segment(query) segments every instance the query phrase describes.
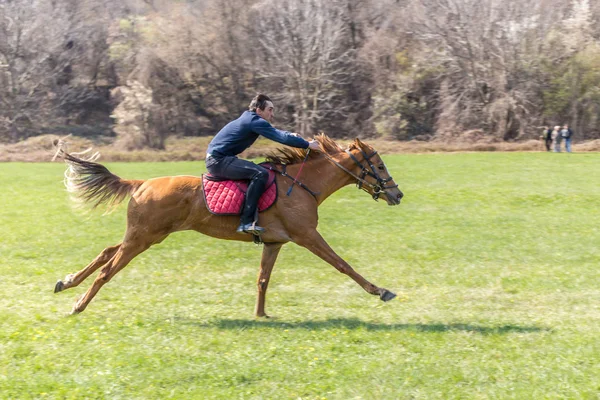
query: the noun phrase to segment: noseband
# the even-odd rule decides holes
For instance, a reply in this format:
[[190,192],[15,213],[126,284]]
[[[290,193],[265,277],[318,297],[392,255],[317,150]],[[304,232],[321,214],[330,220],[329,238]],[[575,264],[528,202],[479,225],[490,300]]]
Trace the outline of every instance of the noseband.
[[[365,167],[349,150],[344,150],[354,162],[358,166],[361,168],[360,176],[358,176],[343,166],[326,153],[322,153],[338,167],[358,180],[356,183],[358,188],[367,191],[363,186],[367,186],[373,190],[372,198],[377,201],[381,194],[386,194],[385,190],[390,189],[397,188],[398,185],[385,186],[389,182],[394,178],[390,177],[385,179],[381,178],[377,171],[377,169],[371,161],[371,158],[377,154],[377,150],[368,155],[361,149],[359,150],[368,164],[369,168]],[[377,184],[372,184],[365,180],[366,175],[376,179]]]

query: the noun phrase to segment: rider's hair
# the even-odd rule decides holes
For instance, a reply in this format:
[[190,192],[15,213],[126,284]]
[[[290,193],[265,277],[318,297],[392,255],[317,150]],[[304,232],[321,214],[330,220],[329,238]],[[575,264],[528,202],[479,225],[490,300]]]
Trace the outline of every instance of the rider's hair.
[[259,92],[252,100],[249,106],[249,110],[252,111],[256,112],[257,108],[263,110],[264,110],[267,104],[267,102],[271,102],[271,99],[267,95],[260,93]]

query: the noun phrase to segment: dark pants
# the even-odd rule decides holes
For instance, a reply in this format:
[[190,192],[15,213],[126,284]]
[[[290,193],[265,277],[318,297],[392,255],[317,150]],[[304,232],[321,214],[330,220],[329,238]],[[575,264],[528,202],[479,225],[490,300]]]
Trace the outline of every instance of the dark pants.
[[249,224],[256,220],[258,203],[260,197],[265,190],[269,175],[268,170],[249,161],[230,156],[222,157],[215,157],[211,156],[206,158],[206,166],[209,173],[215,177],[237,180],[250,180],[246,195],[245,203],[242,210],[241,219],[241,224]]
[[551,150],[552,140],[551,138],[547,138],[546,140],[545,138],[545,144],[547,151],[550,151]]

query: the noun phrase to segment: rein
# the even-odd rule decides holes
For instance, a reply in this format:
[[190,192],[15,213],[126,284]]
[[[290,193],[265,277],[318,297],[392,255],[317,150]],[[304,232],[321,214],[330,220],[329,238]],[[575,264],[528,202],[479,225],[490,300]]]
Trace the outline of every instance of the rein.
[[[370,160],[378,152],[376,151],[368,155],[361,149],[359,149],[370,169],[366,167],[348,150],[344,150],[348,155],[361,170],[360,177],[339,163],[335,159],[325,152],[321,152],[324,156],[336,166],[357,180],[356,184],[359,189],[369,192],[364,186],[373,189],[372,198],[377,201],[382,194],[387,195],[386,189],[398,188],[398,185],[385,186],[394,178],[391,177],[384,179],[378,174],[377,169]],[[284,177],[291,179],[293,181],[292,186],[288,191],[288,197],[294,184],[296,184],[311,194],[316,200],[319,193],[311,190],[304,184],[297,180],[308,156],[308,152],[296,177],[294,177],[286,173],[287,164],[282,164],[282,171],[271,165],[268,169],[278,173]],[[377,183],[373,184],[365,180],[366,175],[375,179]]]
[[286,194],[288,196],[290,196],[291,193],[295,184],[298,182],[299,182],[298,179],[307,160],[310,153],[310,149],[308,149],[306,155],[298,172],[296,176],[293,180],[293,182]]
[[[266,168],[270,170],[278,173],[282,176],[290,179],[293,181],[292,185],[296,184],[309,193],[317,200],[317,196],[320,192],[314,192],[310,189],[304,184],[296,179],[299,175],[299,172],[295,178],[287,173],[286,171],[287,165],[285,164],[281,164],[282,166],[282,170],[280,170],[272,166]],[[289,191],[288,189],[288,197],[291,192],[291,187]]]

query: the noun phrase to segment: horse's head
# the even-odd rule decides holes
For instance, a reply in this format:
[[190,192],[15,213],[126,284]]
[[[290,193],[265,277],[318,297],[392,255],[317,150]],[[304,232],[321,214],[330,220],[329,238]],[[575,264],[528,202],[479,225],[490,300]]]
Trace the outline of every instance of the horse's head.
[[359,169],[357,186],[371,194],[374,200],[377,200],[383,196],[389,205],[399,205],[403,195],[389,173],[383,161],[377,152],[369,145],[357,139],[356,139],[349,147],[346,152],[355,163],[355,168]]

